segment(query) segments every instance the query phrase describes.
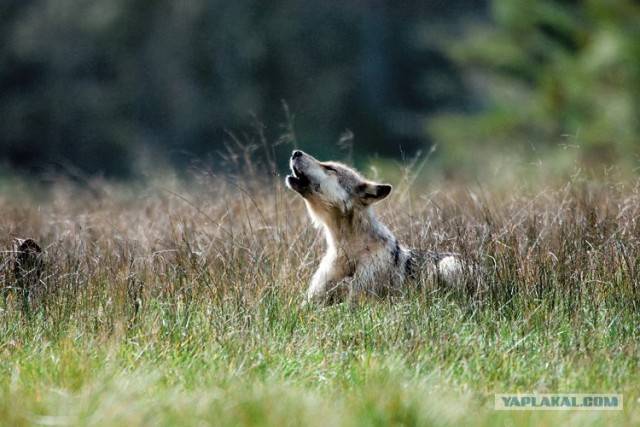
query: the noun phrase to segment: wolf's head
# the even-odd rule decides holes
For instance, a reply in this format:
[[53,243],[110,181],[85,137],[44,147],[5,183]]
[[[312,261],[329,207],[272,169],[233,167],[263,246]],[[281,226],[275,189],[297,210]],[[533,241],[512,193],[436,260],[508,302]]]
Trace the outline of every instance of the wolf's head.
[[292,153],[290,161],[291,175],[287,176],[286,181],[287,186],[303,197],[311,210],[322,218],[326,218],[326,214],[332,215],[339,214],[346,215],[360,209],[364,209],[374,203],[385,198],[392,190],[392,185],[375,183],[365,179],[353,169],[343,164],[336,162],[320,162],[313,157],[301,151],[297,150]]

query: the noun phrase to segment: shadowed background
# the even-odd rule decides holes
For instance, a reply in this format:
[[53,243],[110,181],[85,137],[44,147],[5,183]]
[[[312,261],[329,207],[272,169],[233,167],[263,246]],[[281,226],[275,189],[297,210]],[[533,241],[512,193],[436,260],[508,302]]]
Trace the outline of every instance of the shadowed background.
[[354,158],[411,156],[438,146],[429,164],[446,176],[477,175],[489,165],[517,158],[525,162],[551,162],[561,170],[615,164],[632,171],[637,166],[640,107],[640,7],[632,0],[595,1],[513,0],[390,1],[282,0],[276,1],[146,0],[4,0],[0,8],[0,164],[5,170],[94,174],[123,178],[136,177],[163,166],[181,169],[196,161],[219,162],[227,144],[267,144],[267,155],[285,156],[294,130],[296,144],[320,157]]

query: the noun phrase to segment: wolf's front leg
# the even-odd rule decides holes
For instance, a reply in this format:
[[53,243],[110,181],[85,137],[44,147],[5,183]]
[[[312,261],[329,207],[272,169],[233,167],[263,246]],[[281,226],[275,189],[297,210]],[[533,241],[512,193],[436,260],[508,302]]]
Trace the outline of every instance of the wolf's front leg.
[[330,304],[342,301],[348,291],[349,287],[348,279],[341,279],[336,281],[334,278],[331,278],[324,274],[315,274],[307,291],[307,303],[321,303]]

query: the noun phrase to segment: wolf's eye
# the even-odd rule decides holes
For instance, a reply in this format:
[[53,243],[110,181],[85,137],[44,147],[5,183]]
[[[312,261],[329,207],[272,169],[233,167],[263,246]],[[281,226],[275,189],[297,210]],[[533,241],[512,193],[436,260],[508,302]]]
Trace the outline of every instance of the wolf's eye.
[[325,165],[323,165],[324,169],[328,171],[337,172],[337,170],[331,166]]

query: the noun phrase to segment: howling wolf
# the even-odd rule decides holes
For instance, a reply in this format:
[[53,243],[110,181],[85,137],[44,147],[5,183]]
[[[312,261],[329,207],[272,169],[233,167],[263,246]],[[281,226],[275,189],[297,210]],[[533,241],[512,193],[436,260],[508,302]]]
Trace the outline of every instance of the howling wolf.
[[327,251],[312,279],[307,295],[307,301],[323,301],[329,303],[364,294],[384,295],[399,290],[407,277],[412,277],[421,272],[450,284],[459,282],[462,278],[463,267],[458,254],[429,252],[419,254],[401,245],[388,228],[378,220],[372,205],[388,196],[392,189],[391,185],[377,183],[364,179],[355,169],[338,162],[320,162],[310,155],[299,150],[294,150],[290,160],[291,175],[286,177],[286,185],[300,195],[305,201],[309,214],[316,226],[324,229],[327,245]]

